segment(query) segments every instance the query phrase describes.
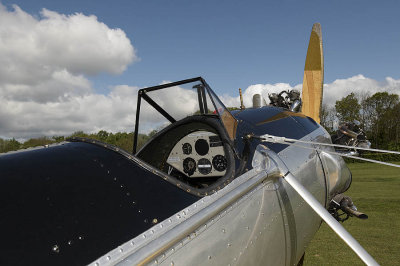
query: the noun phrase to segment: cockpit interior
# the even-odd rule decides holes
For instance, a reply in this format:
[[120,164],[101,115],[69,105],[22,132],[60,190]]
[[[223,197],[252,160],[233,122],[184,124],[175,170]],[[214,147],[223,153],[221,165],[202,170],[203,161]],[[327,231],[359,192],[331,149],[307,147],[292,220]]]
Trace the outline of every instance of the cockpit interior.
[[[134,149],[133,153],[140,159],[180,182],[184,183],[195,189],[202,189],[215,186],[233,177],[235,166],[233,142],[237,122],[232,115],[214,94],[202,78],[197,78],[189,80],[162,85],[141,90],[139,94],[135,131]],[[181,88],[185,86],[197,92],[198,105],[194,106],[191,113],[174,115],[167,111],[168,105],[163,106],[157,103],[157,96],[155,92],[170,88]],[[168,120],[168,125],[161,129],[146,143],[136,152],[138,142],[137,138],[140,124],[141,99],[143,99]]]

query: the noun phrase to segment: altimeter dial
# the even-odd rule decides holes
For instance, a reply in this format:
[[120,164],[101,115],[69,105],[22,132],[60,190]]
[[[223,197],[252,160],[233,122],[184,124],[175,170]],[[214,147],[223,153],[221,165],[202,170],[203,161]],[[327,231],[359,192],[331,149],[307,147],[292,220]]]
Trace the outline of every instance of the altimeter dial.
[[226,170],[227,166],[227,161],[225,157],[226,156],[221,155],[217,155],[213,158],[212,162],[215,170],[222,172]]
[[207,159],[205,158],[203,158],[198,161],[198,170],[201,174],[206,175],[207,175],[211,172],[212,168],[211,162]]
[[182,150],[184,154],[188,155],[192,153],[192,148],[191,144],[187,143],[184,143],[182,146]]
[[196,169],[196,163],[194,159],[189,157],[183,161],[183,169],[185,173],[189,176],[193,175]]

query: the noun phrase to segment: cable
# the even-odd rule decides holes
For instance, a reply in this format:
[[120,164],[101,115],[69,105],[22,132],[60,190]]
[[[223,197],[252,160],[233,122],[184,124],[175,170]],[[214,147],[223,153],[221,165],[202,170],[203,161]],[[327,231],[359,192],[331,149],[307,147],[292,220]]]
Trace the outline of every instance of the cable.
[[[339,145],[324,143],[308,141],[304,141],[282,137],[274,136],[266,134],[262,136],[253,136],[253,137],[261,139],[261,141],[266,142],[277,143],[289,145],[302,148],[314,150],[321,151],[332,154],[346,157],[365,161],[395,167],[400,168],[400,165],[384,162],[376,160],[359,157],[345,154],[327,150],[323,150],[319,148],[305,146],[296,144],[296,142],[314,145],[318,145],[336,147],[343,147],[350,148],[349,146]],[[372,151],[376,151],[394,154],[400,154],[400,152],[391,151],[374,149],[360,148],[360,149]],[[358,147],[353,147],[356,148]]]
[[324,143],[300,140],[283,137],[275,136],[267,134],[266,135],[258,136],[252,136],[258,138],[259,138],[268,142],[279,143],[286,144],[290,144],[290,142],[296,142],[308,144],[322,145],[324,146],[337,147],[349,149],[365,150],[366,151],[378,152],[394,154],[399,154],[400,156],[400,152],[378,149],[366,148],[350,146],[336,144]]

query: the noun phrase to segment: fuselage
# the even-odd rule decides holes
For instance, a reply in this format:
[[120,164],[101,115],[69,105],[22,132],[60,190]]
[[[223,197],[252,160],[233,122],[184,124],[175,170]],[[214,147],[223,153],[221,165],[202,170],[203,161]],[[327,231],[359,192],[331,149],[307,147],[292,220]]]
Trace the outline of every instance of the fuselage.
[[[249,109],[232,113],[238,122],[233,147],[231,166],[232,177],[212,191],[197,189],[189,190],[153,164],[110,145],[85,139],[77,139],[54,146],[0,155],[0,195],[2,204],[0,226],[3,231],[1,264],[23,264],[28,261],[34,264],[80,265],[92,262],[100,264],[138,262],[188,264],[199,264],[205,261],[214,264],[250,264],[291,265],[297,263],[303,254],[306,247],[319,227],[321,220],[283,179],[270,174],[256,163],[265,159],[260,151],[265,148],[276,152],[300,182],[325,206],[330,199],[332,185],[327,170],[326,159],[318,152],[287,145],[262,143],[256,139],[251,140],[243,138],[250,134],[256,135],[269,134],[307,140],[330,141],[325,130],[310,118],[278,108],[266,107],[257,109]],[[346,182],[336,182],[336,191],[343,190]],[[162,140],[163,133],[157,139]]]

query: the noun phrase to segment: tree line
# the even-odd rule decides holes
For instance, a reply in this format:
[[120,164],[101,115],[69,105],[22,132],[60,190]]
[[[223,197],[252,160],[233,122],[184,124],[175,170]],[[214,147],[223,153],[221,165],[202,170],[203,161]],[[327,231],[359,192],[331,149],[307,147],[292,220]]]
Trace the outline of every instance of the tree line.
[[[361,123],[361,127],[365,132],[373,147],[376,148],[394,150],[400,150],[400,106],[399,95],[386,92],[379,92],[372,95],[366,94],[356,94],[352,92],[340,100],[336,101],[335,106],[331,107],[323,105],[321,112],[321,125],[325,127],[329,133],[333,134],[336,130],[339,123],[344,122],[350,122],[356,120]],[[15,139],[0,139],[0,153],[16,150],[56,143],[64,141],[70,137],[83,137],[95,139],[120,147],[131,153],[133,146],[133,132],[122,132],[112,133],[102,130],[96,133],[88,134],[82,131],[78,131],[67,137],[61,136],[32,138],[22,142]],[[138,134],[138,147],[139,148],[158,131],[154,130],[148,134]]]
[[[46,137],[32,138],[25,141],[21,142],[15,139],[4,139],[0,138],[0,153],[2,153],[21,149],[25,149],[33,147],[42,146],[61,142],[66,140],[72,137],[82,137],[94,139],[102,141],[119,147],[129,152],[132,152],[133,146],[133,140],[134,132],[121,132],[113,133],[102,130],[96,133],[89,134],[82,131],[78,131],[67,137],[61,136]],[[154,130],[148,134],[138,134],[138,148],[144,145],[151,137],[158,132]]]
[[336,101],[335,106],[330,108],[323,104],[321,112],[321,125],[325,127],[331,134],[337,129],[337,125],[343,122],[350,122],[356,120],[360,122],[361,126],[371,143],[373,148],[387,149],[392,150],[400,150],[400,103],[398,94],[390,94],[387,92],[379,92],[372,95],[366,94],[356,94],[352,92],[340,100]]

